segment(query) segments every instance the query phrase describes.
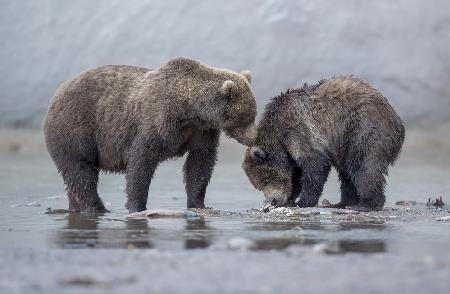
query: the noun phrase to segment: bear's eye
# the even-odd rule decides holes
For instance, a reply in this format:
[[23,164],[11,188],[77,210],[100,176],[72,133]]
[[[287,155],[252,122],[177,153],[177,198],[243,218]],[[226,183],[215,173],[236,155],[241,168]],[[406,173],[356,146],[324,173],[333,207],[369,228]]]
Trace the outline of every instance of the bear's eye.
[[250,154],[253,159],[258,162],[264,162],[267,157],[267,153],[261,148],[256,146],[252,146],[250,150]]

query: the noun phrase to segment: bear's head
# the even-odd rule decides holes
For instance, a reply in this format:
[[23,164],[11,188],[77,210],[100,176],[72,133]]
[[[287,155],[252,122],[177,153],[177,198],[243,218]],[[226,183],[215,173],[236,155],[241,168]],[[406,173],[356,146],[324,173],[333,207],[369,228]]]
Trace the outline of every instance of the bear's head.
[[256,128],[255,124],[256,112],[256,101],[250,87],[251,78],[249,71],[244,71],[240,73],[235,72],[224,69],[210,67],[195,60],[184,58],[175,58],[170,61],[160,69],[168,74],[166,76],[171,85],[165,89],[171,88],[185,103],[185,108],[189,111],[191,120],[201,127],[223,129],[227,135],[235,139],[242,144],[250,146],[256,137]]
[[226,102],[222,116],[222,129],[224,129],[226,135],[235,139],[242,144],[249,146],[252,144],[256,137],[256,128],[255,124],[256,112],[256,103],[255,98],[250,88],[251,77],[249,71],[245,71],[240,74],[230,72],[225,78],[227,78],[222,84],[220,90],[222,98]]
[[286,205],[288,201],[293,201],[298,191],[298,182],[294,180],[298,178],[296,173],[301,171],[297,170],[295,161],[290,154],[290,124],[293,120],[289,111],[285,110],[287,105],[285,100],[273,99],[270,103],[266,105],[265,110],[258,125],[256,137],[251,147],[247,148],[242,166],[252,185],[258,190],[263,192],[266,199],[266,203],[275,206],[282,206]]
[[253,186],[264,193],[266,203],[275,206],[284,206],[291,197],[292,189],[293,174],[295,169],[295,164],[288,154],[278,147],[271,147],[261,144],[256,143],[254,146],[247,148],[242,166],[245,172]]

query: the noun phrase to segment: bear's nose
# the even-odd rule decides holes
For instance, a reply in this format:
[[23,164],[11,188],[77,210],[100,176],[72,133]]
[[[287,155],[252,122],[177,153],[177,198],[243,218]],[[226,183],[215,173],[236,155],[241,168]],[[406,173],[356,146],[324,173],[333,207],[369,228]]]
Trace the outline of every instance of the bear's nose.
[[275,198],[271,198],[267,200],[266,199],[266,204],[269,204],[273,206],[276,206],[277,202],[277,199]]
[[275,198],[269,198],[264,201],[263,209],[263,212],[268,212],[273,208],[277,206],[277,199]]

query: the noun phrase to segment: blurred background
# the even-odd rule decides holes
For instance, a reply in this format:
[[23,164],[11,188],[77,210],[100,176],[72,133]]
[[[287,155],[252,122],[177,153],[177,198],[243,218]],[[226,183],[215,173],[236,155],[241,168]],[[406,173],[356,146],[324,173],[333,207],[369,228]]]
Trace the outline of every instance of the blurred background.
[[426,151],[447,148],[450,114],[450,2],[446,0],[389,0],[369,1],[347,0],[257,0],[201,1],[179,0],[155,1],[120,1],[0,0],[0,63],[0,105],[1,151],[22,151],[43,148],[42,137],[36,130],[40,129],[49,101],[61,83],[87,69],[106,64],[124,64],[155,68],[177,55],[194,58],[212,66],[228,68],[237,71],[247,69],[252,72],[254,92],[258,100],[259,114],[270,98],[287,89],[342,74],[352,74],[367,80],[388,97],[407,125],[407,143]]

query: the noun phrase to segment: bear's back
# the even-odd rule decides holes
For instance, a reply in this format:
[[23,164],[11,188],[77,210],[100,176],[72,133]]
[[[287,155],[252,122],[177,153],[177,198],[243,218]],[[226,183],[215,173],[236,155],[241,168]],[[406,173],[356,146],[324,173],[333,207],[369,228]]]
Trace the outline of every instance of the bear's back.
[[323,82],[316,90],[314,94],[316,98],[311,100],[315,104],[316,110],[310,118],[316,125],[316,129],[320,129],[330,144],[335,145],[328,147],[338,150],[350,141],[356,141],[355,145],[361,145],[363,141],[372,142],[383,145],[382,149],[390,149],[385,154],[391,154],[395,159],[403,143],[405,131],[402,120],[390,104],[387,98],[382,95],[378,90],[366,82],[354,77],[339,77],[337,78]]
[[136,84],[149,70],[145,68],[121,65],[109,65],[92,69],[84,72],[72,79],[64,83],[58,90],[52,100],[44,122],[44,131],[47,141],[51,141],[55,142],[64,141],[59,144],[63,145],[74,146],[78,145],[76,140],[92,141],[96,137],[96,133],[101,133],[104,127],[98,124],[99,120],[108,121],[114,125],[127,128],[127,122],[121,119],[121,112],[124,108],[124,100],[134,88]]
[[89,111],[97,102],[100,99],[116,100],[118,98],[123,98],[124,94],[132,90],[135,86],[137,81],[143,77],[149,70],[145,68],[122,65],[105,65],[84,72],[72,79],[67,81],[60,86],[51,102],[49,113],[53,111],[64,111],[72,114],[80,112],[77,109]]

